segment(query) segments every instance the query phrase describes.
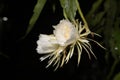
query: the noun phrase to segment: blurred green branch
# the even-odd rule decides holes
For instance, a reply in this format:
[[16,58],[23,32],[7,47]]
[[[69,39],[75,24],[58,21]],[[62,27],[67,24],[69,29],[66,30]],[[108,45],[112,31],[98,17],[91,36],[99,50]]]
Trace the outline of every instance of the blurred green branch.
[[[120,6],[120,1],[114,0],[98,0],[94,3],[93,4],[93,5],[91,9],[86,16],[87,21],[91,28],[92,27],[97,33],[100,32],[98,33],[103,33],[104,31],[104,41],[106,48],[110,51],[106,51],[106,62],[107,60],[106,64],[112,63],[111,62],[109,62],[110,53],[114,59],[114,62],[111,64],[114,64],[111,67],[111,68],[108,73],[107,77],[104,79],[107,80],[105,79],[110,80],[112,78],[114,71],[116,68],[116,67],[120,61],[120,39],[119,41],[120,37],[119,35],[120,33],[120,19],[119,14],[120,16],[120,10],[118,9]],[[103,8],[100,12],[99,8],[100,8],[103,7]]]
[[109,73],[105,80],[110,80],[112,75],[113,75],[114,71],[116,67],[116,66],[120,60],[118,59],[116,59],[113,64]]

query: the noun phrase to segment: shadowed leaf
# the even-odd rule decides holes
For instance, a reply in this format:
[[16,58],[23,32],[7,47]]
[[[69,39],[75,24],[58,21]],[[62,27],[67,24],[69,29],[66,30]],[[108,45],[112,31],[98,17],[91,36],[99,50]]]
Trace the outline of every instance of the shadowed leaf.
[[26,37],[32,29],[34,26],[34,25],[39,17],[40,14],[46,2],[46,0],[37,0],[37,2],[34,8],[33,12],[34,12],[29,22],[29,23],[26,33],[24,37]]
[[113,80],[120,80],[120,73],[118,73],[114,78]]
[[[63,12],[65,17],[71,19],[69,20],[73,20],[75,18],[77,9],[76,1],[74,0],[60,0],[60,3],[63,9]],[[66,14],[66,15],[65,16],[65,14]]]

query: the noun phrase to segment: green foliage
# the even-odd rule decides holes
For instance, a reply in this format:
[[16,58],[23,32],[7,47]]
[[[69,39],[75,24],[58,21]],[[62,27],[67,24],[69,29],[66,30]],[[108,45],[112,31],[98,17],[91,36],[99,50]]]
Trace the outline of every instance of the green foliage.
[[[111,69],[109,71],[107,77],[106,75],[106,80],[110,80],[113,75],[115,69],[117,64],[120,62],[120,39],[119,41],[120,37],[119,35],[120,33],[120,19],[119,14],[120,16],[120,10],[118,9],[119,7],[118,5],[120,4],[120,0],[118,3],[117,0],[104,0],[106,1],[101,0],[97,0],[93,5],[91,9],[86,16],[86,18],[88,22],[89,25],[92,26],[93,29],[96,29],[96,33],[97,32],[99,31],[100,33],[104,32],[104,42],[107,48],[108,50],[109,48],[109,52],[105,52],[107,53],[106,56],[106,61],[108,60],[107,64],[111,63],[109,62],[109,58],[108,58],[110,55],[111,54],[114,59],[113,63],[112,64]],[[100,11],[99,8],[102,7],[104,8]],[[120,78],[118,79],[119,80]]]
[[64,16],[65,18],[69,18],[70,20],[74,20],[75,18],[77,9],[76,0],[60,0],[61,5],[63,9]]
[[92,22],[90,24],[91,26],[95,26],[100,23],[103,18],[103,17],[105,13],[106,12],[100,12],[96,14],[93,20],[89,21]]
[[120,19],[119,17],[115,22],[114,27],[112,30],[112,38],[110,40],[111,48],[112,54],[115,59],[119,59],[120,53],[120,35],[119,37],[120,31],[120,27],[119,29],[120,21],[119,23]]
[[37,0],[37,3],[34,8],[33,12],[34,12],[29,22],[29,23],[25,36],[27,36],[30,31],[31,31],[34,26],[34,25],[39,17],[39,16],[41,12],[44,7],[45,4],[47,0]]
[[91,9],[86,16],[88,18],[89,18],[98,10],[101,5],[103,1],[104,0],[98,0],[94,3],[93,4]]
[[100,8],[103,1],[104,0],[97,0],[93,3],[92,7],[86,16],[87,22],[88,20],[89,25],[94,26],[95,26],[101,22],[101,20],[103,17],[105,13],[104,11],[100,12],[98,12],[99,7]]
[[119,73],[117,74],[116,74],[113,80],[120,80],[120,73]]

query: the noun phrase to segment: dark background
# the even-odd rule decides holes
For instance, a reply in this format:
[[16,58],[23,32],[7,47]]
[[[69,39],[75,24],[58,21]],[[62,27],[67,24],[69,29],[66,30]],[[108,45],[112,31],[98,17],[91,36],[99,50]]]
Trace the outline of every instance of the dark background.
[[[36,0],[0,0],[0,73],[1,73],[0,77],[2,80],[2,76],[5,80],[6,78],[20,80],[27,79],[39,80],[43,79],[47,79],[54,80],[52,79],[59,80],[64,80],[68,79],[77,80],[103,80],[106,76],[110,67],[108,67],[112,64],[106,66],[104,55],[105,57],[105,51],[95,44],[91,43],[93,47],[93,51],[97,57],[97,61],[93,56],[92,59],[93,60],[89,60],[87,55],[84,51],[81,58],[81,62],[78,68],[77,63],[77,57],[76,55],[70,60],[68,64],[66,64],[61,68],[54,72],[54,68],[50,67],[46,69],[45,67],[47,63],[47,61],[41,62],[39,61],[40,55],[36,52],[36,48],[37,46],[36,42],[40,33],[45,34],[51,34],[53,30],[52,25],[55,25],[59,23],[59,20],[63,19],[63,15],[61,6],[57,0],[48,0],[44,8],[43,9],[41,14],[34,27],[30,33],[29,32],[28,36],[23,39],[21,39],[25,34],[25,32],[28,26],[29,20],[31,17],[33,13],[33,9],[35,4],[36,4]],[[80,0],[81,6],[82,9],[84,14],[88,14],[87,13],[95,0],[85,0]],[[7,16],[8,20],[3,22],[2,18]],[[52,6],[54,3],[56,7],[55,11],[53,11]],[[102,38],[95,38],[99,41],[104,39],[104,37]],[[111,62],[114,59],[110,58]]]

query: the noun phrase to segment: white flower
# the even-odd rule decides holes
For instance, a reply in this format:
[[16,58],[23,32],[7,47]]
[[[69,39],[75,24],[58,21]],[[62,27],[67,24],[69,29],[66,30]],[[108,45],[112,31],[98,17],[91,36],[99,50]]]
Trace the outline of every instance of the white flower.
[[38,46],[36,50],[37,50],[37,52],[41,54],[48,53],[52,52],[57,49],[58,45],[55,37],[53,36],[55,35],[48,35],[40,34],[39,39],[37,42]]
[[40,34],[39,39],[37,42],[37,49],[36,49],[39,54],[45,54],[45,56],[43,56],[39,59],[42,61],[47,58],[49,58],[48,65],[45,67],[47,67],[53,64],[53,66],[56,65],[56,69],[55,70],[59,67],[62,67],[64,63],[67,63],[71,57],[72,57],[74,53],[74,52],[75,47],[78,53],[78,65],[80,62],[81,54],[84,49],[88,54],[89,58],[91,58],[90,56],[90,52],[96,59],[96,57],[93,52],[92,49],[91,45],[90,45],[89,41],[92,41],[96,43],[100,46],[100,47],[105,48],[103,47],[96,41],[92,39],[88,38],[87,37],[87,36],[92,33],[87,29],[86,30],[86,26],[81,24],[81,23],[76,22],[75,24],[74,24],[67,20],[61,20],[59,24],[55,26],[53,26],[55,30],[52,32],[55,34],[49,35]]
[[55,26],[52,26],[55,28],[54,33],[55,36],[58,42],[58,44],[62,45],[60,46],[65,46],[70,44],[74,42],[77,38],[78,36],[78,32],[75,27],[70,21],[66,20],[61,20],[59,24]]

